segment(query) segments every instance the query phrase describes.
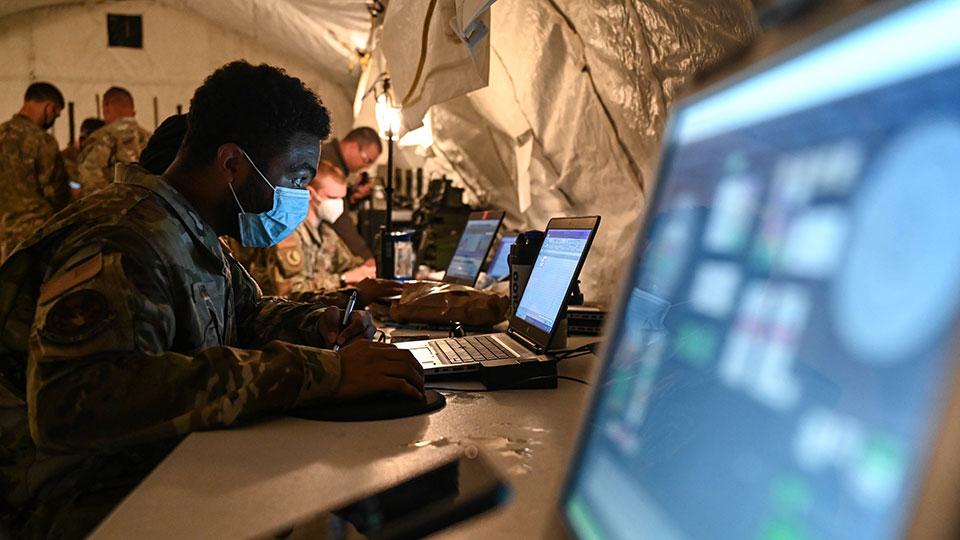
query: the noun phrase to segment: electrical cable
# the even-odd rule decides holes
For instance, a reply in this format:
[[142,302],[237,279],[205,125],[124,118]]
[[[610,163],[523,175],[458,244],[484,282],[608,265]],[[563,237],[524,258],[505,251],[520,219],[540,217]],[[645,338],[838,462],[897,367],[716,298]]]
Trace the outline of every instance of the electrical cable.
[[602,342],[600,341],[596,341],[571,349],[562,350],[551,354],[552,357],[559,361],[566,359],[585,355],[595,353],[597,348]]

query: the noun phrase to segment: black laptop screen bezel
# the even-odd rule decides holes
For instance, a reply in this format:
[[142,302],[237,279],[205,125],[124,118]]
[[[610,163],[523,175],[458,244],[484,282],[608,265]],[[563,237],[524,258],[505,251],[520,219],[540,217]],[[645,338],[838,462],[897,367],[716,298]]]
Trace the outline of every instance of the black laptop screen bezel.
[[[547,233],[552,230],[586,230],[590,231],[585,247],[579,258],[576,269],[571,278],[564,293],[564,297],[568,296],[574,283],[579,276],[590,250],[601,220],[600,216],[587,216],[585,217],[561,218],[553,218],[549,221],[546,229]],[[512,313],[509,322],[509,329],[523,337],[532,343],[538,351],[545,351],[559,325],[558,318],[565,304],[561,303],[560,307],[553,318],[554,322],[550,332],[546,332]],[[522,302],[522,297],[518,305]]]
[[[469,214],[467,223],[474,220],[479,220],[483,221],[492,220],[497,220],[497,227],[490,239],[485,251],[484,255],[477,267],[476,271],[471,280],[465,277],[455,276],[451,276],[445,272],[442,282],[446,283],[473,286],[475,285],[484,262],[489,258],[490,251],[496,239],[506,213],[502,211],[476,211]],[[461,242],[463,235],[466,231],[466,226],[461,234]],[[453,255],[456,256],[456,249]],[[457,248],[459,250],[459,240]]]

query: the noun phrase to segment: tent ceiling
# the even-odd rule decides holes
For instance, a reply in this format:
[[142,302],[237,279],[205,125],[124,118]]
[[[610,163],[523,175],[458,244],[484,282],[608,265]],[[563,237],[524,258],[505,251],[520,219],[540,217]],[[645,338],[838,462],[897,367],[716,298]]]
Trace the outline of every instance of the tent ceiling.
[[[364,0],[157,0],[158,4],[192,11],[222,26],[258,40],[266,46],[294,55],[316,67],[333,81],[352,90],[359,76],[356,51],[365,47],[372,22]],[[0,17],[31,9],[64,5],[102,3],[89,0],[8,0],[0,3]],[[121,12],[125,2],[121,0],[112,2]]]

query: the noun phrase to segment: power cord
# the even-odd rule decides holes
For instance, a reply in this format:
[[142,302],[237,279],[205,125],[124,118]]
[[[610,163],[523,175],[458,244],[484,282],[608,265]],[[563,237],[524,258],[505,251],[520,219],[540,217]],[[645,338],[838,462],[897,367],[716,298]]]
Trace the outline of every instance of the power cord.
[[566,359],[582,356],[589,354],[595,354],[599,346],[602,342],[600,341],[595,341],[575,348],[558,351],[550,354],[553,358],[559,361]]

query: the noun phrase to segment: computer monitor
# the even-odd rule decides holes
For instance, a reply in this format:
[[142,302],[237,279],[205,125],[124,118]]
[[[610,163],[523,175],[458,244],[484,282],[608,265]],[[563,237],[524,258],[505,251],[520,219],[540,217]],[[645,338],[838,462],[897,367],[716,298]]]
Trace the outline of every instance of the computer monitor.
[[488,255],[496,234],[504,217],[504,212],[497,212],[484,211],[471,213],[466,226],[453,256],[445,274],[443,282],[462,284],[473,286]]
[[[610,326],[599,381],[559,508],[570,534],[580,538],[825,538],[895,538],[956,525],[957,446],[943,443],[956,435],[957,369],[956,350],[960,283],[960,1],[930,0],[879,8],[762,66],[684,101],[674,109],[665,140],[657,186],[616,318]],[[947,511],[934,517],[925,507],[943,503]]]
[[568,294],[583,265],[600,222],[600,216],[571,218],[554,218],[548,223],[543,241],[515,312],[510,321],[510,328],[523,333],[542,346],[546,346]]
[[494,279],[499,280],[507,278],[510,273],[508,259],[510,253],[510,249],[516,240],[517,234],[511,234],[502,236],[496,248],[488,269],[487,274]]

